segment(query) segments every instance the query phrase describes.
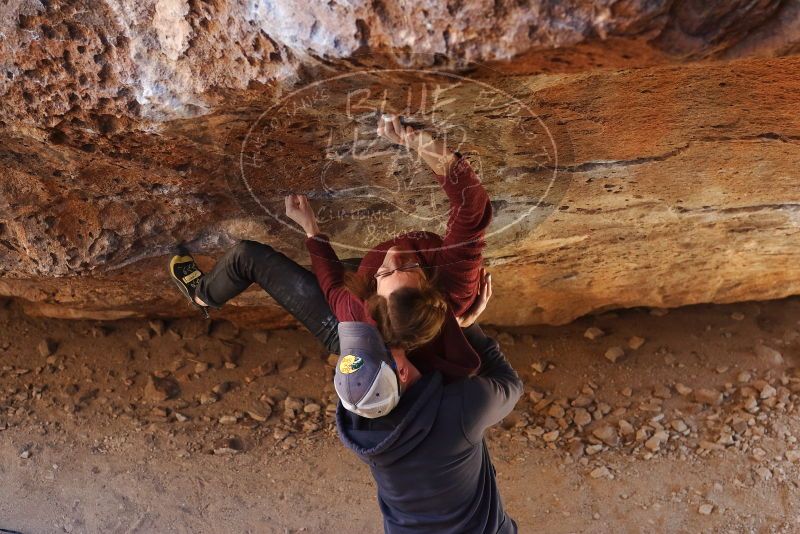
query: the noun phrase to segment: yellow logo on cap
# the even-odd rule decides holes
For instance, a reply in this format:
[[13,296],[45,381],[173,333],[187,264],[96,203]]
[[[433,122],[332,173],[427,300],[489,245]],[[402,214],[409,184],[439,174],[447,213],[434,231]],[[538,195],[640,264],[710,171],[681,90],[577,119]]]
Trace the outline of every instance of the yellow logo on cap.
[[363,359],[357,356],[353,355],[346,355],[341,361],[339,365],[339,371],[344,374],[350,374],[356,371],[362,367],[363,363]]

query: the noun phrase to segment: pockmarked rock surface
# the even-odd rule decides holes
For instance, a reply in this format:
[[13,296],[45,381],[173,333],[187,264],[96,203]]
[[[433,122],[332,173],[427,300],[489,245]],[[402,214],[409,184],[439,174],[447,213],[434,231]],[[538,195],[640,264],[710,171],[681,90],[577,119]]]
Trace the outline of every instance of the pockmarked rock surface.
[[[290,191],[308,193],[343,257],[360,256],[371,243],[404,229],[444,230],[446,200],[416,160],[373,139],[374,119],[384,110],[403,112],[444,136],[470,158],[493,198],[495,213],[486,255],[497,288],[485,320],[502,324],[563,323],[588,312],[616,307],[657,306],[772,298],[800,293],[799,89],[800,9],[790,0],[735,1],[712,7],[698,1],[571,2],[417,3],[410,7],[388,2],[308,3],[215,0],[211,2],[54,0],[46,3],[12,0],[0,9],[0,295],[21,298],[29,312],[48,316],[105,319],[193,314],[171,288],[163,266],[176,243],[186,242],[207,269],[226,247],[243,238],[262,240],[307,264],[301,237],[280,215],[281,196]],[[219,314],[240,320],[279,327],[289,319],[259,292],[251,290]]]

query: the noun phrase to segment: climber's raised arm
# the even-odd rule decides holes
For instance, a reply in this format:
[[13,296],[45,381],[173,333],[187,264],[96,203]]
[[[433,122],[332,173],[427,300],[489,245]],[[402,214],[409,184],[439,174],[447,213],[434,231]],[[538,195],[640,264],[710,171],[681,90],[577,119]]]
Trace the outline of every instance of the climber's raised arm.
[[454,160],[455,154],[447,149],[446,145],[443,141],[435,139],[427,132],[403,125],[400,116],[387,114],[382,116],[378,121],[377,134],[396,144],[404,146],[410,150],[415,151],[437,176],[444,176]]
[[432,263],[439,269],[439,286],[445,290],[456,316],[460,316],[468,310],[478,294],[485,232],[492,219],[492,207],[487,193],[468,161],[457,152],[450,151],[443,141],[435,139],[427,132],[403,125],[398,115],[384,115],[378,122],[377,135],[415,151],[432,169],[450,202],[450,209],[446,232],[442,245],[433,254]]
[[356,297],[345,287],[344,268],[330,244],[327,236],[321,233],[314,212],[305,195],[293,195],[286,196],[286,215],[302,227],[306,234],[306,245],[311,257],[312,269],[331,309],[339,321],[358,321],[364,319],[363,305],[360,300]]

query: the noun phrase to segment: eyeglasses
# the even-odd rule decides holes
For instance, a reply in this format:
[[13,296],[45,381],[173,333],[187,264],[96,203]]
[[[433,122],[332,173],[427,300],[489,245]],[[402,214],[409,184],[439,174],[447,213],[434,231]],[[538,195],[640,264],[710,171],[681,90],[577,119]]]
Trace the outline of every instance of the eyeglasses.
[[374,276],[375,280],[382,278],[384,278],[398,271],[409,271],[421,267],[420,263],[415,263],[409,264],[390,270],[381,272],[377,272]]

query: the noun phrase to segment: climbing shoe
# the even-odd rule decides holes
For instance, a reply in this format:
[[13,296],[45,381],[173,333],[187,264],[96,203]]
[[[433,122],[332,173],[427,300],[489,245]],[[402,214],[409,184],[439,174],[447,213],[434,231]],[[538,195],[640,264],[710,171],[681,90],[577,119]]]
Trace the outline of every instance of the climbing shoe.
[[182,252],[172,257],[169,263],[169,271],[172,278],[183,295],[195,306],[201,309],[205,317],[209,318],[207,307],[198,304],[195,300],[195,294],[203,275],[197,266],[192,256],[184,252]]

